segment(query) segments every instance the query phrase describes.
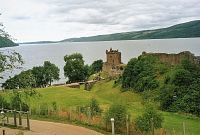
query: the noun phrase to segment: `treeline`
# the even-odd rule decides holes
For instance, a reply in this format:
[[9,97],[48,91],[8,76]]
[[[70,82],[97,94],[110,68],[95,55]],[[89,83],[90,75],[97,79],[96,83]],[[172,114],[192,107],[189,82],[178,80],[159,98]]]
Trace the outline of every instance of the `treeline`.
[[[43,65],[44,66],[38,66],[26,71],[22,71],[20,74],[13,76],[15,77],[10,78],[3,83],[2,86],[5,89],[14,89],[31,88],[35,88],[42,87],[51,86],[52,82],[56,80],[59,80],[59,75],[60,69],[54,64],[48,61],[45,61]],[[100,72],[102,69],[103,64],[103,60],[97,60],[93,62],[90,66],[84,64],[83,56],[79,53],[75,53],[70,55],[66,55],[64,58],[65,63],[64,70],[64,74],[68,81],[67,80],[68,83],[75,82],[86,81],[90,75]]]
[[5,81],[5,83],[3,83],[2,87],[6,89],[15,89],[28,88],[45,87],[49,85],[55,80],[59,80],[59,71],[60,71],[58,67],[54,64],[50,63],[49,61],[45,61],[43,65],[43,66],[34,67],[31,69],[26,71],[22,71],[20,74],[16,75],[13,77]]
[[200,116],[200,105],[199,107],[200,99],[200,68],[197,66],[191,63],[188,59],[184,59],[181,64],[173,66],[169,65],[165,63],[161,63],[157,57],[151,56],[144,56],[142,55],[137,58],[134,58],[129,61],[126,67],[120,80],[124,91],[129,90],[140,92],[145,96],[147,92],[149,95],[148,99],[153,97],[153,100],[160,102],[160,107],[162,110],[169,111],[180,112],[191,113]]

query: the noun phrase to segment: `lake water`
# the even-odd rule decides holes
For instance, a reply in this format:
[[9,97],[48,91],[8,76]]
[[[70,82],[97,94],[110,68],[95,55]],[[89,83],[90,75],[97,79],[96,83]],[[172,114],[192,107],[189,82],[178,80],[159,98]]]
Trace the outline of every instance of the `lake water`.
[[[92,42],[66,42],[62,43],[42,44],[34,44],[28,45],[28,44],[10,48],[4,48],[0,50],[7,49],[12,49],[21,54],[25,62],[22,70],[26,70],[32,68],[33,66],[37,66],[42,65],[44,61],[50,61],[55,64],[60,68],[60,79],[57,83],[62,83],[66,81],[64,74],[63,68],[65,63],[64,62],[64,56],[77,52],[82,54],[84,58],[86,64],[91,64],[94,60],[101,59],[105,61],[106,57],[105,51],[110,48],[117,49],[122,52],[122,62],[127,63],[130,58],[137,57],[144,51],[149,52],[155,52],[174,53],[178,53],[182,51],[189,51],[196,55],[200,56],[200,38],[190,38],[186,39],[164,39],[142,40],[114,41]],[[12,75],[21,72],[16,70],[13,72],[10,71],[3,74],[5,79]],[[0,80],[3,82],[5,80]]]

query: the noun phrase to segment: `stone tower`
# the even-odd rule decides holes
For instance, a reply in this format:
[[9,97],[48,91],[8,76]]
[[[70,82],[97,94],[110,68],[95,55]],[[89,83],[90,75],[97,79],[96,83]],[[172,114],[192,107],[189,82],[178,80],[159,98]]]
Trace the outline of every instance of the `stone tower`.
[[106,55],[107,59],[106,63],[114,66],[121,64],[122,64],[121,59],[121,52],[120,52],[117,50],[112,50],[112,48],[110,48],[109,52],[107,49],[106,51]]
[[106,50],[106,62],[103,63],[103,71],[108,73],[109,75],[113,77],[114,76],[118,76],[122,74],[124,68],[124,64],[121,61],[121,52],[117,51],[119,50],[113,50],[111,47],[110,50]]

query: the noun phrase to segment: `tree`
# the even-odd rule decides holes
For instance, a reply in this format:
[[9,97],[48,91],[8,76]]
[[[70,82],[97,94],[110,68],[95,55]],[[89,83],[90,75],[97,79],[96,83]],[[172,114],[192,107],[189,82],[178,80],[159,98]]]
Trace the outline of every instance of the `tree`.
[[33,67],[32,69],[32,73],[35,78],[36,82],[36,87],[45,87],[46,85],[46,83],[44,75],[44,67],[40,66],[36,67]]
[[101,113],[101,110],[97,101],[95,98],[92,98],[89,104],[89,106],[91,110],[91,115],[94,116]]
[[22,71],[20,74],[16,75],[13,77],[5,81],[5,83],[3,83],[2,87],[4,87],[6,89],[11,89],[30,88],[35,87],[36,83],[35,79],[31,71],[32,70],[28,70],[26,71]]
[[101,60],[97,60],[92,63],[91,68],[90,74],[91,73],[92,74],[97,73],[101,71],[103,66],[103,60],[99,59]]
[[45,61],[44,64],[44,72],[45,80],[50,86],[53,80],[59,80],[59,71],[60,71],[58,67],[54,64],[50,63],[49,61]]
[[11,37],[5,30],[5,28],[2,22],[0,22],[0,48],[3,47],[9,47],[19,45],[13,42]]
[[163,119],[162,115],[155,110],[152,106],[148,106],[145,110],[143,114],[142,115],[142,116],[137,117],[135,122],[137,129],[138,129],[143,132],[149,132],[153,128],[158,129],[156,128],[161,128],[162,126]]
[[28,104],[23,101],[22,98],[22,94],[24,94],[16,91],[14,91],[12,95],[10,101],[11,99],[11,108],[14,109],[18,110],[27,111],[29,110],[29,108]]
[[[14,51],[8,50],[4,50],[0,51],[0,73],[1,73],[6,70],[10,70],[15,68],[19,68],[21,64],[22,65],[24,63],[20,54]],[[1,77],[2,79],[2,76]]]
[[137,58],[139,59],[134,58],[129,61],[122,75],[122,87],[125,88],[132,88],[137,91],[140,92],[142,92],[146,90],[152,90],[158,87],[159,86],[159,82],[156,79],[156,71],[159,69],[156,69],[155,65],[158,64],[160,64],[159,61],[157,62],[155,57],[151,56],[141,56]]
[[120,104],[114,104],[112,105],[111,105],[109,109],[106,111],[105,115],[105,119],[106,123],[110,123],[111,118],[114,118],[115,122],[115,126],[116,132],[119,132],[121,128],[122,130],[123,126],[124,128],[126,124],[126,117],[128,113],[127,114],[127,110],[125,106]]
[[64,58],[65,64],[64,68],[64,72],[65,78],[66,76],[69,80],[69,82],[74,82],[83,81],[87,78],[88,74],[88,73],[87,69],[88,70],[84,65],[84,61],[82,55],[79,53],[75,53],[71,55],[66,55]]
[[[3,71],[8,70],[10,70],[14,68],[18,68],[19,66],[23,64],[23,62],[22,58],[20,54],[14,51],[8,50],[1,50],[0,53],[0,75]],[[8,46],[14,44],[16,44],[11,41],[11,37],[7,32],[6,33],[4,29],[5,29],[2,23],[0,21],[0,47],[3,47]],[[1,74],[0,77],[1,78],[3,78]],[[1,12],[0,14],[1,16]]]

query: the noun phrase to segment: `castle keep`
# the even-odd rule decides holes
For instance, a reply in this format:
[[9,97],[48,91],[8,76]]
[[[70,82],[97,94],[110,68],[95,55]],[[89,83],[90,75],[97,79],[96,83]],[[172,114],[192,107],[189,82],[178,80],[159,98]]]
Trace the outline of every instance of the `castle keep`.
[[117,51],[119,50],[113,50],[111,47],[110,50],[106,50],[106,62],[104,62],[103,67],[103,71],[109,73],[110,76],[116,76],[121,74],[123,70],[124,65],[121,61],[121,52]]

